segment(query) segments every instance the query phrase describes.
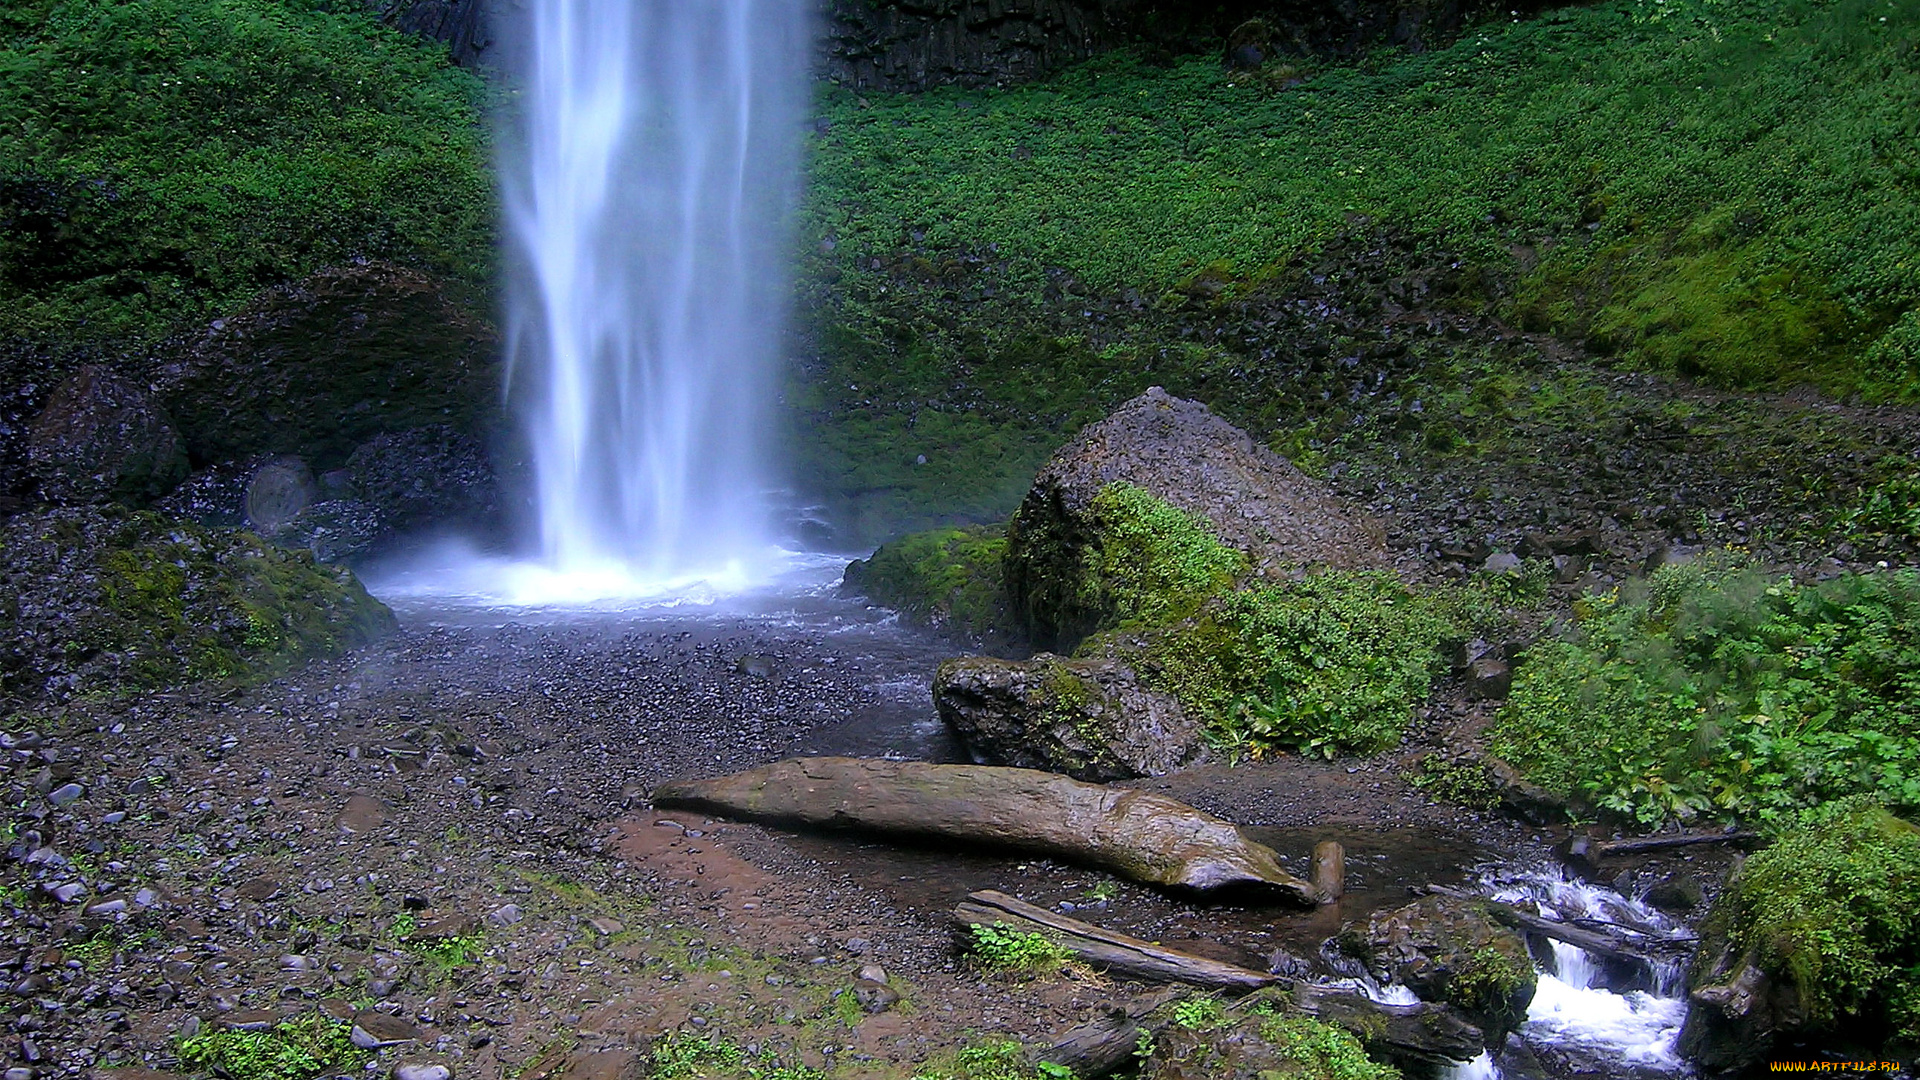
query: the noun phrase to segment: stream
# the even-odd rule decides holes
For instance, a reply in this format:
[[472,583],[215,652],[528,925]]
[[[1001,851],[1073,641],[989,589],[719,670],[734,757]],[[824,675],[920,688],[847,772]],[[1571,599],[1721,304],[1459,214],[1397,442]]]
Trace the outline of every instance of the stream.
[[[566,628],[618,650],[639,639],[684,641],[726,649],[752,643],[733,663],[744,672],[764,663],[809,672],[836,667],[852,688],[842,707],[800,732],[788,746],[766,745],[759,758],[815,754],[962,761],[966,753],[937,720],[930,699],[930,675],[954,645],[838,591],[846,556],[786,551],[770,583],[744,590],[729,582],[674,582],[606,598],[606,582],[571,583],[545,578],[538,568],[444,550],[369,572],[369,586],[407,625],[508,632],[517,627]],[[1524,906],[1549,919],[1600,920],[1656,935],[1685,938],[1688,929],[1639,901],[1572,876],[1538,844],[1516,852],[1507,833],[1434,826],[1315,825],[1247,828],[1302,872],[1315,842],[1335,838],[1347,849],[1347,892],[1336,906],[1276,921],[1271,909],[1194,903],[1049,860],[885,842],[845,835],[786,835],[783,843],[902,909],[939,912],[984,882],[1100,925],[1264,971],[1287,957],[1317,957],[1318,978],[1363,990],[1384,1003],[1417,1001],[1405,987],[1380,985],[1324,956],[1322,946],[1343,924],[1407,902],[1411,888],[1437,884]],[[1445,1071],[1446,1080],[1545,1080],[1576,1075],[1636,1080],[1692,1074],[1674,1048],[1686,1008],[1679,965],[1633,969],[1602,963],[1580,949],[1534,935],[1529,942],[1539,978],[1526,1021],[1499,1051]]]

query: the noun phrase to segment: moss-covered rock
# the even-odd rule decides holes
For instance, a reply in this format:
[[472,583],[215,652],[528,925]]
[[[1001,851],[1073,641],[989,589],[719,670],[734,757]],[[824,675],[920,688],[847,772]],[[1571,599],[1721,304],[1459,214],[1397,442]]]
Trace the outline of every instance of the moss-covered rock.
[[975,657],[949,660],[939,667],[932,690],[939,715],[980,760],[993,764],[1046,769],[1095,782],[1163,774],[1205,758],[1204,730],[1172,696],[1143,687],[1130,667],[1112,660],[1067,660],[1044,652],[1026,663]]
[[1156,386],[1090,427],[1048,461],[1008,525],[1007,583],[1014,604],[1038,645],[1065,650],[1102,628],[1128,623],[1160,625],[1185,617],[1247,570],[1261,578],[1281,578],[1309,564],[1351,568],[1382,565],[1380,526],[1345,506],[1322,485],[1197,402],[1175,398]]
[[1524,938],[1494,920],[1482,904],[1432,895],[1398,909],[1372,914],[1365,926],[1348,927],[1339,938],[1343,950],[1364,962],[1378,980],[1406,985],[1423,999],[1451,1004],[1481,1028],[1489,1045],[1496,1046],[1524,1020],[1536,986],[1536,976]]
[[188,474],[187,454],[179,434],[142,388],[99,365],[85,365],[58,385],[32,426],[28,449],[31,472],[38,485],[38,497],[55,503],[77,504],[117,500],[140,506],[167,493]]
[[0,533],[0,701],[60,700],[78,693],[152,687],[214,677],[251,677],[277,672],[307,658],[337,654],[392,629],[394,617],[345,570],[316,565],[310,555],[271,546],[250,533],[207,528],[111,507],[63,509],[15,516]]
[[1690,1009],[1681,1042],[1683,1051],[1708,1066],[1731,1070],[1756,1066],[1780,1046],[1812,1041],[1825,1049],[1910,1053],[1920,1046],[1920,908],[1920,828],[1874,804],[1856,798],[1811,812],[1808,822],[1749,859],[1709,912],[1691,975]]
[[846,570],[843,589],[900,612],[908,620],[991,642],[1010,642],[1024,637],[1014,618],[1005,585],[1003,566],[1006,548],[1004,525],[932,529],[883,544],[869,559],[853,561]]

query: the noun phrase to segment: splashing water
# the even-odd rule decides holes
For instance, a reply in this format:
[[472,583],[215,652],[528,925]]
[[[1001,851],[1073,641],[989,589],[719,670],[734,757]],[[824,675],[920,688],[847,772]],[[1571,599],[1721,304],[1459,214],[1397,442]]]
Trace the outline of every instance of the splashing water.
[[533,450],[540,552],[558,593],[644,594],[704,582],[751,580],[769,547],[765,427],[785,304],[786,221],[796,181],[811,21],[808,0],[531,0],[523,92],[506,138],[503,170],[515,276],[509,285],[509,389],[522,414]]

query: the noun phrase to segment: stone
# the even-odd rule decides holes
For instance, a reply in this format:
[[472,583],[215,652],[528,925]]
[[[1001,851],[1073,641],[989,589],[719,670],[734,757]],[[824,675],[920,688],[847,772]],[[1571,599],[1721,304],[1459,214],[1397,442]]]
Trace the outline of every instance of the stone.
[[282,1019],[281,1013],[269,1010],[244,1010],[230,1013],[220,1019],[218,1023],[222,1029],[243,1032],[255,1032],[268,1030],[279,1023]]
[[279,896],[283,889],[278,880],[269,876],[262,875],[252,878],[238,886],[235,891],[238,897],[255,902],[265,902]]
[[509,903],[493,910],[487,917],[488,921],[494,925],[505,928],[516,924],[524,919],[524,912],[518,905]]
[[1344,928],[1339,940],[1343,951],[1362,960],[1381,983],[1397,983],[1409,987],[1424,1000],[1448,1002],[1483,1030],[1489,1045],[1497,1045],[1523,1021],[1535,990],[1536,975],[1524,937],[1494,920],[1481,903],[1431,895],[1396,910],[1375,912],[1363,927]]
[[394,1069],[393,1080],[451,1080],[452,1072],[448,1066],[438,1063],[402,1063]]
[[959,658],[943,662],[935,675],[933,693],[939,717],[982,763],[1051,770],[1092,782],[1162,775],[1206,758],[1203,728],[1171,695],[1141,686],[1132,667],[1113,659],[1071,660],[1043,653],[1026,662],[980,657]]
[[865,964],[857,971],[857,979],[885,985],[890,982],[889,976],[885,968],[878,964]]
[[1523,565],[1521,557],[1510,552],[1496,551],[1486,557],[1481,566],[1482,571],[1490,574],[1513,575],[1521,572]]
[[350,1037],[355,1046],[365,1050],[372,1050],[417,1041],[421,1036],[419,1029],[404,1019],[384,1013],[371,1010],[363,1010],[353,1017]]
[[493,467],[481,441],[444,423],[380,434],[355,448],[344,468],[354,498],[369,507],[392,530],[416,529],[428,525],[483,526],[491,522],[498,509],[497,484]]
[[609,936],[623,932],[625,928],[623,923],[618,920],[606,917],[593,917],[588,920],[588,924],[598,935]]
[[77,783],[68,783],[48,793],[47,800],[57,807],[64,807],[71,804],[81,798],[85,790]]
[[263,535],[271,536],[289,525],[317,499],[317,487],[307,463],[301,458],[283,455],[269,459],[255,469],[247,483],[244,505],[247,525]]
[[140,506],[166,494],[188,475],[186,446],[163,410],[139,387],[101,366],[88,364],[58,385],[33,425],[28,438],[29,469],[43,499],[54,503],[81,504],[117,500]]
[[1314,566],[1357,569],[1386,567],[1384,532],[1378,522],[1341,501],[1330,489],[1197,402],[1176,398],[1155,386],[1087,428],[1043,466],[1008,526],[1005,568],[1008,594],[1038,647],[1065,652],[1113,619],[1089,585],[1091,552],[1102,543],[1103,527],[1096,511],[1095,497],[1110,484],[1128,484],[1205,522],[1222,544],[1245,554],[1254,577],[1277,579]]
[[870,1014],[876,1014],[887,1011],[900,1001],[900,994],[886,983],[863,979],[858,979],[853,985],[852,992],[864,1011]]

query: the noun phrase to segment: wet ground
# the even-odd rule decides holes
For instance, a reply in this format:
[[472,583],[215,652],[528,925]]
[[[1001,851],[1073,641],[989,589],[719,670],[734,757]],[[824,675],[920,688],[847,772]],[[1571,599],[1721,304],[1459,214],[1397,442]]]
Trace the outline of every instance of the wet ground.
[[[7,866],[1,962],[14,990],[15,1063],[34,1079],[86,1076],[100,1064],[183,1071],[181,1036],[255,1027],[317,1007],[355,1020],[379,1047],[352,1074],[399,1064],[444,1065],[460,1080],[630,1075],[658,1037],[724,1040],[763,1065],[806,1064],[849,1076],[910,1076],[912,1063],[986,1034],[1039,1042],[1146,987],[1076,969],[1038,978],[983,974],[956,951],[947,915],[967,892],[988,887],[1178,948],[1263,968],[1280,952],[1309,956],[1342,922],[1406,900],[1410,886],[1460,883],[1487,858],[1540,858],[1560,835],[1426,800],[1402,776],[1419,750],[1360,763],[1283,759],[1193,771],[1143,784],[1245,825],[1299,867],[1324,838],[1346,844],[1351,889],[1340,906],[1308,914],[1175,897],[1075,867],[999,853],[892,845],[846,835],[794,835],[649,807],[645,792],[667,777],[714,775],[802,753],[954,758],[929,702],[928,676],[953,646],[834,593],[832,565],[822,560],[775,597],[746,604],[540,613],[417,594],[388,583],[403,629],[386,641],[267,685],[88,702],[37,715],[34,730],[8,731],[6,797],[27,810]],[[898,999],[872,1012],[853,996],[856,975],[877,964]]]

